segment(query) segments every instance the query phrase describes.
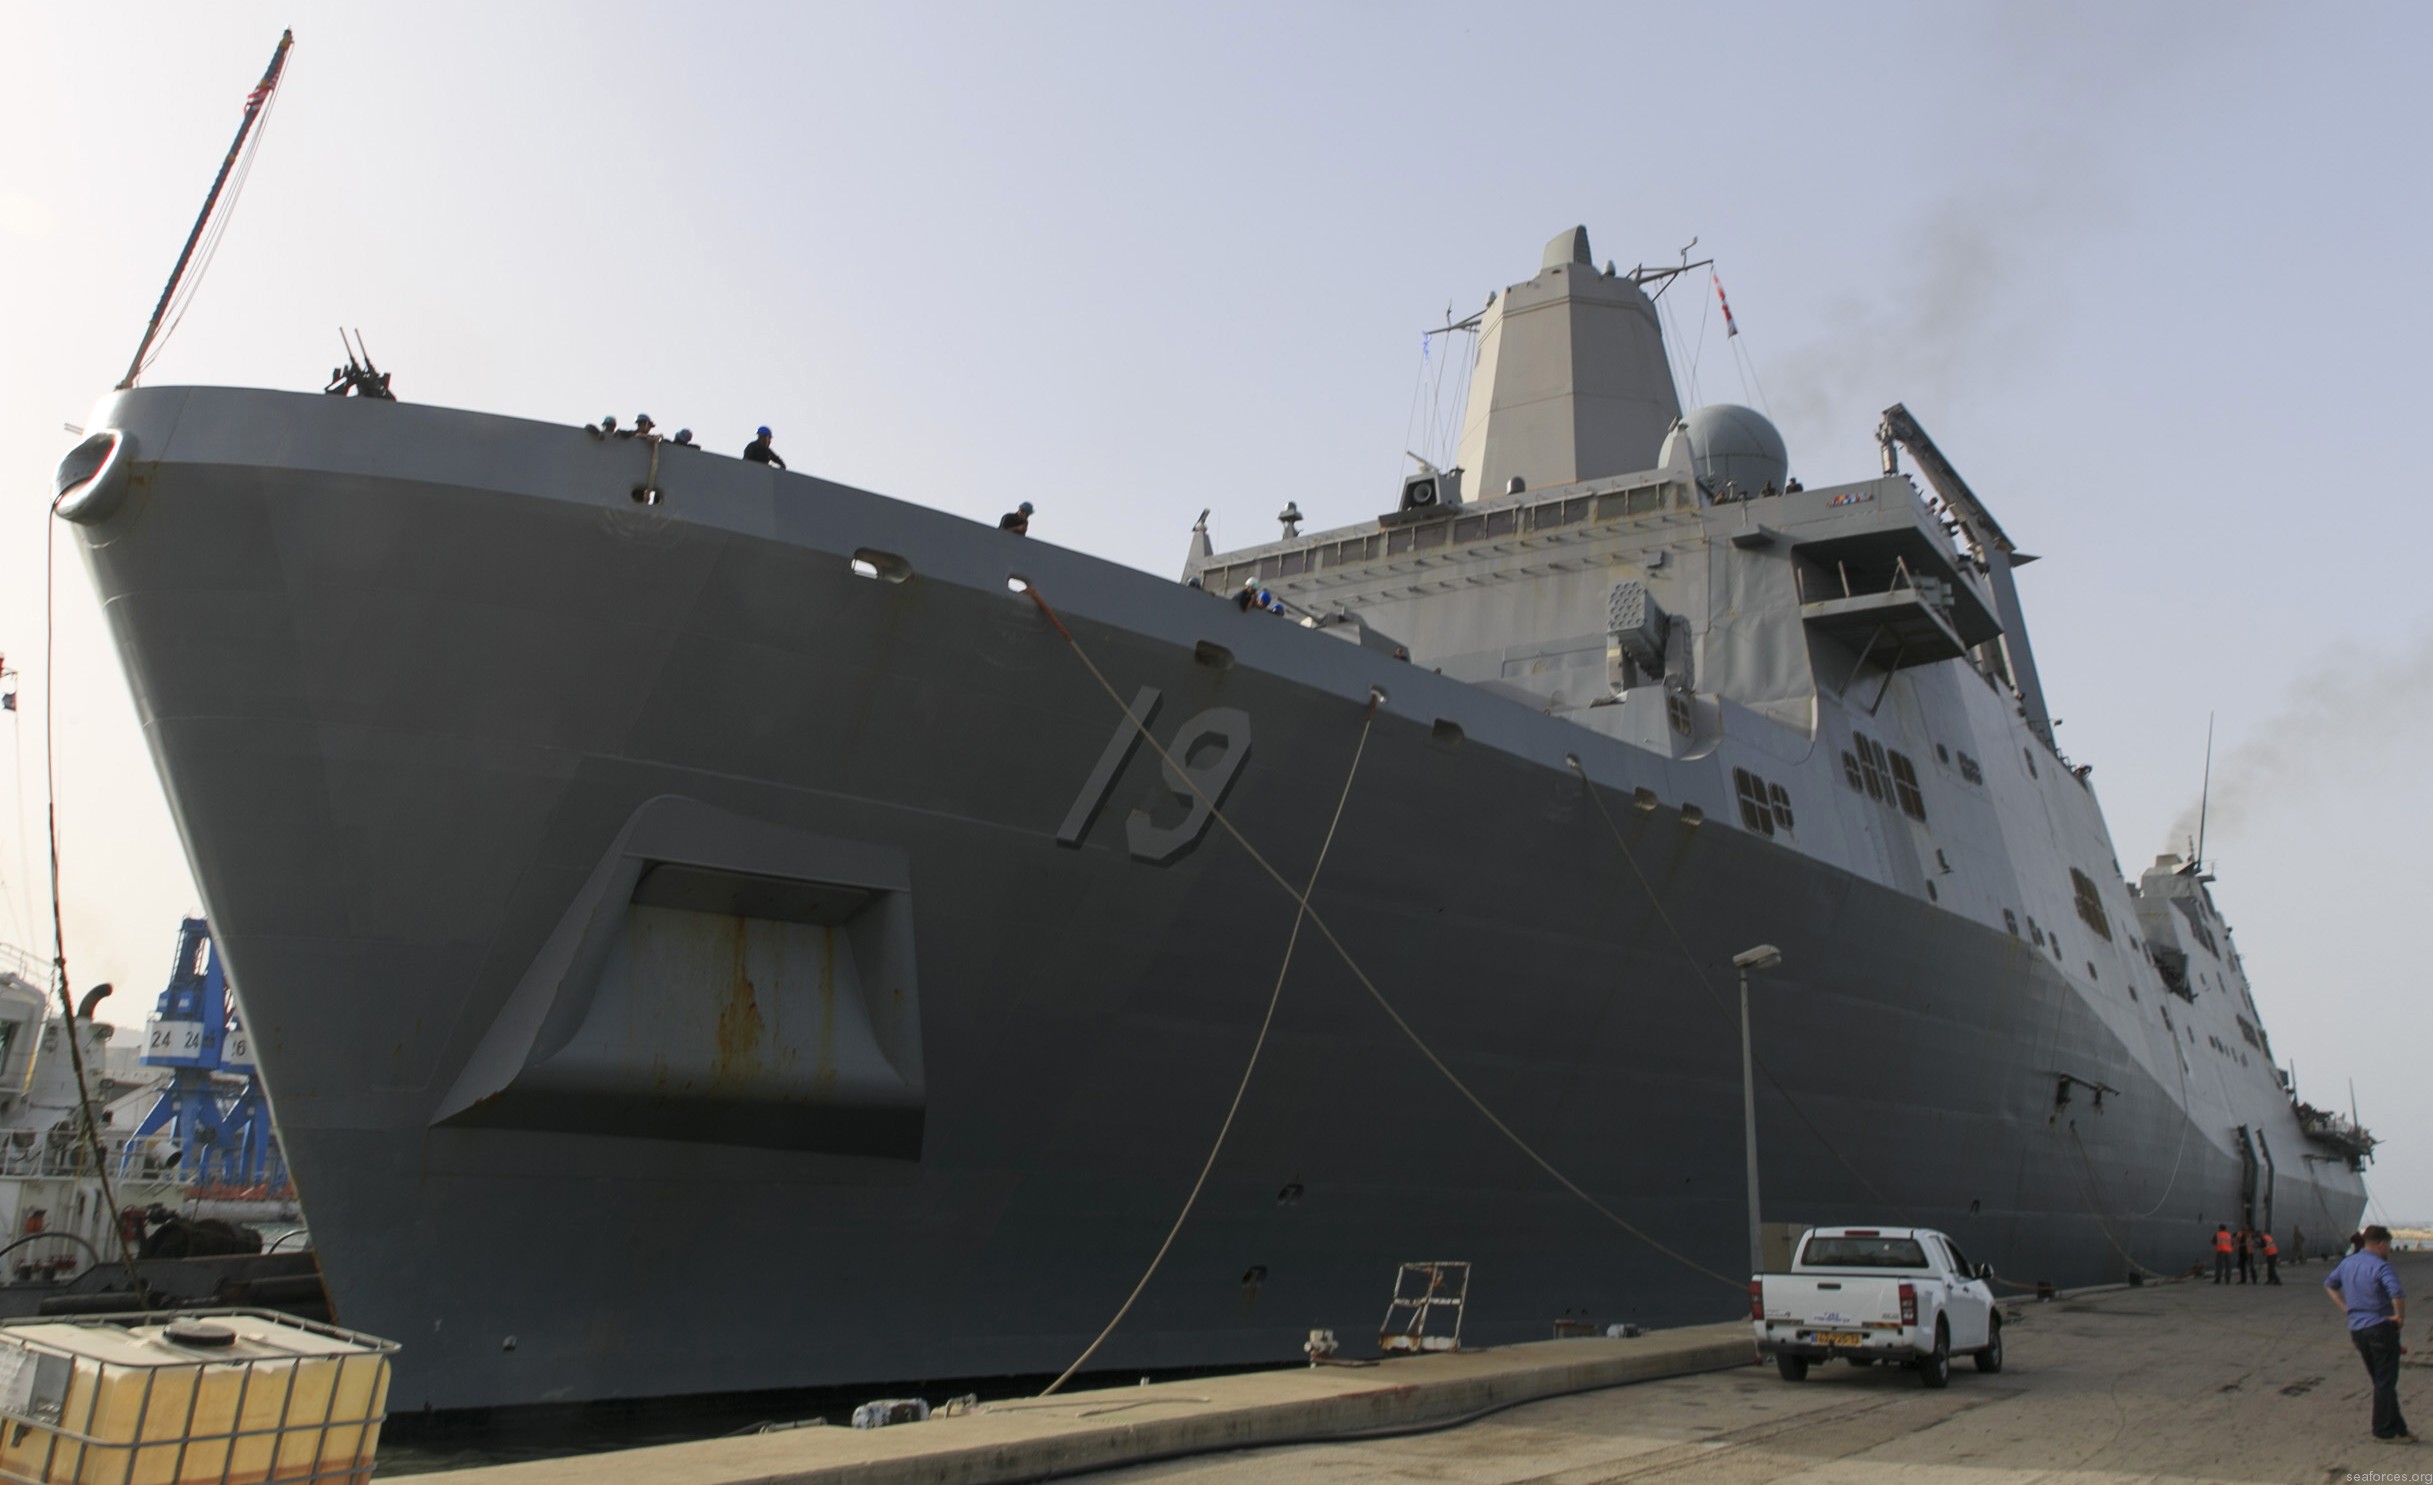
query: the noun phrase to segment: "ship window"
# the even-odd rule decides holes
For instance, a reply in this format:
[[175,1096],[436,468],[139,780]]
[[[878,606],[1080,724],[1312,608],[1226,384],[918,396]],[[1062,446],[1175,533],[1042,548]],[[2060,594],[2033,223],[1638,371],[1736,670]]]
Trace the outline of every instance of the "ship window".
[[1948,767],[1952,761],[1949,750],[1945,745],[1938,742],[1936,748],[1938,760]]
[[1937,847],[1936,854],[1937,862],[1941,871],[1947,874],[1952,870],[1946,854],[1943,849]]
[[1768,804],[1765,782],[1746,770],[1735,768],[1734,775],[1740,812],[1745,827],[1753,832],[1770,837],[1775,833]]
[[2031,914],[2025,919],[2031,940],[2036,947],[2041,948],[2045,945],[2045,935]]
[[1880,801],[1887,798],[1889,791],[1888,775],[1890,771],[1882,746],[1863,734],[1853,733],[1864,788],[1871,798]]
[[2012,937],[2016,938],[2020,936],[2020,928],[2016,913],[2012,910],[2006,908],[2002,913],[2009,933]]
[[1927,894],[1931,901],[1939,901],[1939,894],[1936,884],[1930,880],[1925,883]]
[[1964,780],[1972,784],[1983,785],[1983,775],[1979,763],[1971,756],[1963,752],[1957,755],[1958,768]]
[[2074,868],[2069,873],[2072,883],[2077,914],[2106,942],[2113,940],[2107,914],[2100,901],[2095,884],[2085,873]]
[[1860,766],[1854,754],[1848,750],[1844,750],[1841,755],[1846,783],[1853,792],[1864,792]]
[[1678,693],[1669,693],[1667,697],[1668,722],[1675,732],[1684,737],[1693,736],[1693,725],[1691,709],[1687,698]]
[[1768,789],[1773,814],[1777,825],[1787,832],[1794,828],[1794,818],[1787,789],[1779,784],[1771,784]]
[[1926,813],[1916,773],[1910,759],[1904,754],[1895,752],[1890,754],[1890,772],[1897,788],[1899,806],[1904,813],[1921,822],[1926,819]]

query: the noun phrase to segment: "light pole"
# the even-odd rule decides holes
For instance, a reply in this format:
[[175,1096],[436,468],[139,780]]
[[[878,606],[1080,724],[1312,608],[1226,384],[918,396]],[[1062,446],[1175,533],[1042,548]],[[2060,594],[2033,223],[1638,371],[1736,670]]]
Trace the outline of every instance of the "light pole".
[[1781,950],[1770,944],[1760,944],[1732,957],[1732,963],[1739,972],[1741,1044],[1750,1272],[1754,1275],[1765,1270],[1760,1216],[1759,1173],[1753,1075],[1753,1061],[1749,997],[1749,972],[1774,968],[1782,962]]

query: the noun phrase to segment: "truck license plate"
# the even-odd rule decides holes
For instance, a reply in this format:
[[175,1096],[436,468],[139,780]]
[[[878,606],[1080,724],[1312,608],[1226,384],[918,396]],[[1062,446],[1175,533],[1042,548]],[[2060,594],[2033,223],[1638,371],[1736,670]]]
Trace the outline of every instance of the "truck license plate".
[[1820,1331],[1815,1333],[1815,1339],[1819,1343],[1831,1346],[1858,1346],[1863,1344],[1866,1338],[1863,1332],[1853,1331]]

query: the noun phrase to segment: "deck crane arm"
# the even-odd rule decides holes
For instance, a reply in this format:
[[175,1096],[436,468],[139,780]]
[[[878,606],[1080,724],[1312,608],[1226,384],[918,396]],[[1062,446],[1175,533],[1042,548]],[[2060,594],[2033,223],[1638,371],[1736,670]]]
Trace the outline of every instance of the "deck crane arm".
[[1986,574],[2001,629],[2001,656],[2029,728],[2049,747],[2056,746],[2011,569],[2035,558],[2018,552],[2004,531],[1904,405],[1897,403],[1884,411],[1878,432],[1886,473],[1897,473],[1895,445],[1908,449],[1922,474],[1952,512]]

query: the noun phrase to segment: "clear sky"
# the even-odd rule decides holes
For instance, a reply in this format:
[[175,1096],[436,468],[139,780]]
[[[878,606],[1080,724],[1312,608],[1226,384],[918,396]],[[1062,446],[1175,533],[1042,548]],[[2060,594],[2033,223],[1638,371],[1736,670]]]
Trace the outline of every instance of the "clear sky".
[[[1420,330],[1533,273],[1546,238],[1584,222],[1600,260],[1669,262],[1690,239],[1719,259],[1754,382],[1695,293],[1679,302],[1677,358],[1702,398],[1767,404],[1810,484],[1869,473],[1875,411],[1905,399],[2037,563],[2020,580],[2063,746],[2093,773],[2128,870],[2170,844],[2196,795],[2209,713],[2219,722],[2209,850],[2275,1046],[2310,1100],[2357,1106],[2390,1146],[2370,1177],[2385,1216],[2433,1216],[2425,959],[2412,949],[2433,700],[2433,590],[2411,538],[2428,389],[2428,129],[2420,95],[2433,13],[2417,5],[1590,5],[56,6],[0,2],[13,65],[0,109],[0,650],[26,677],[0,772],[25,805],[0,804],[0,939],[48,939],[39,881],[45,505],[53,463],[126,360],[281,26],[299,39],[257,166],[200,296],[148,379],[315,388],[356,326],[406,398],[569,422],[640,411],[734,449],[764,420],[795,467],[980,518],[1032,499],[1036,537],[1171,572],[1203,506],[1223,547],[1267,538],[1286,499],[1324,527],[1384,509],[1407,449],[1427,442]],[[110,1015],[141,1020],[195,896],[83,572],[63,547],[55,612],[63,887],[73,978],[119,984]]]

